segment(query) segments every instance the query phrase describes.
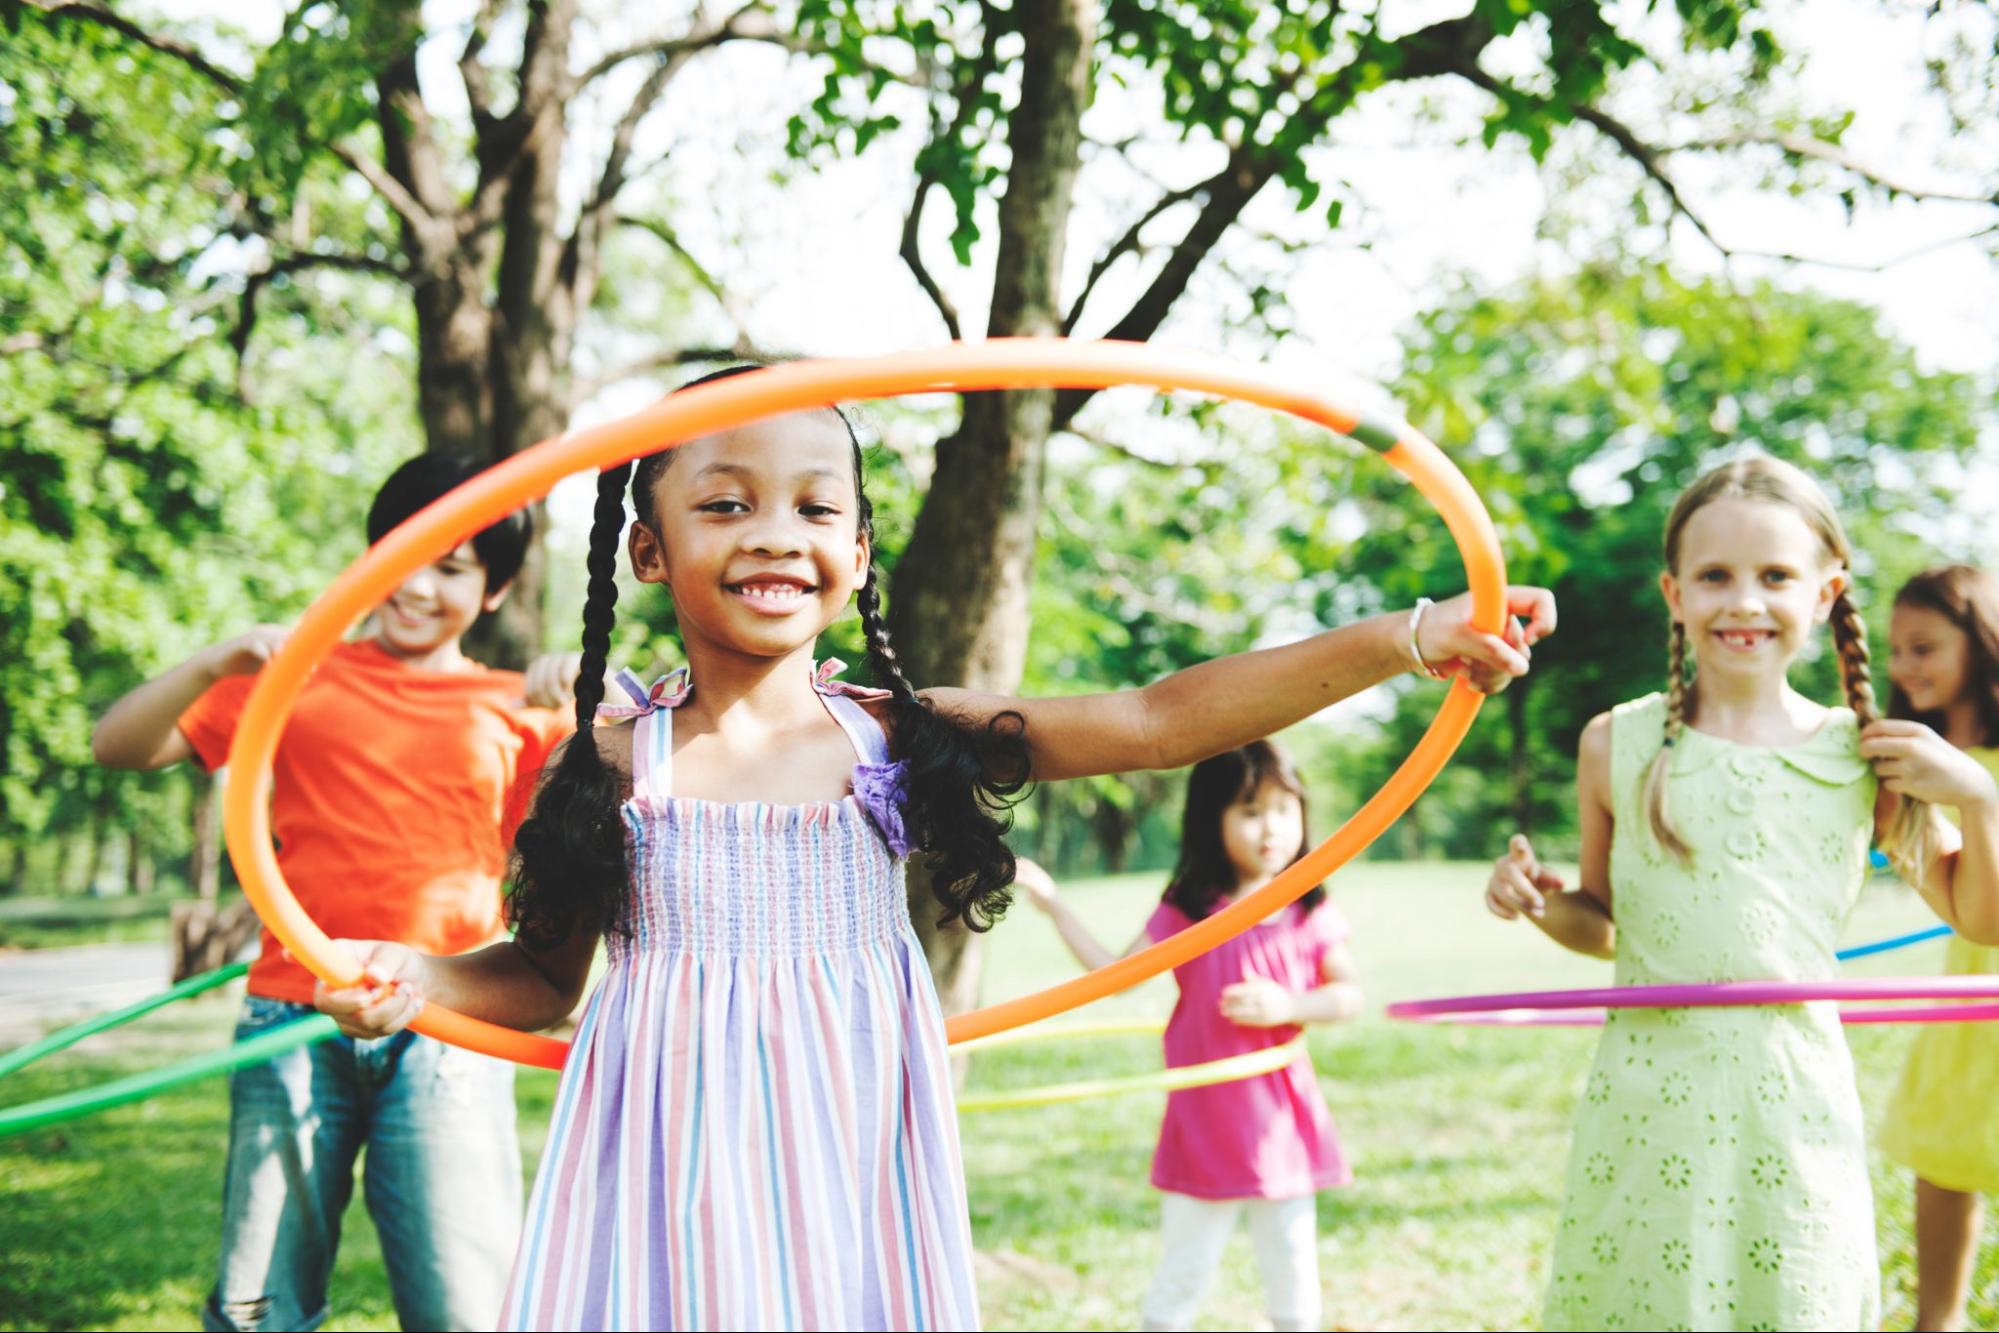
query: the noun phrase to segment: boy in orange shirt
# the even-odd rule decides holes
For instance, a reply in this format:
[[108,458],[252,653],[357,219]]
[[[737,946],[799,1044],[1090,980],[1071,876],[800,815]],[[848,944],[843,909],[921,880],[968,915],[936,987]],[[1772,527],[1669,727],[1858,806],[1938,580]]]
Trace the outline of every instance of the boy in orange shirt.
[[[528,548],[528,518],[517,513],[409,576],[369,620],[370,635],[338,646],[308,681],[275,753],[271,813],[280,866],[303,908],[334,937],[390,938],[430,953],[463,953],[505,936],[500,886],[507,848],[546,755],[569,728],[562,664],[543,658],[527,675],[488,670],[464,656],[459,641],[480,615],[500,606]],[[407,1031],[383,1040],[331,1039],[239,1071],[233,1079],[221,1268],[202,1320],[207,1329],[313,1329],[326,1317],[328,1284],[357,1154],[366,1147],[365,1190],[404,1329],[494,1328],[522,1214],[511,1066]],[[205,650],[125,696],[106,713],[92,737],[96,759],[114,768],[154,769],[192,758],[212,771],[223,763],[255,675],[284,639],[285,629],[264,625]],[[314,978],[264,932],[237,1039],[310,1015]],[[424,454],[401,466],[380,489],[367,518],[370,544],[479,470],[456,456]]]

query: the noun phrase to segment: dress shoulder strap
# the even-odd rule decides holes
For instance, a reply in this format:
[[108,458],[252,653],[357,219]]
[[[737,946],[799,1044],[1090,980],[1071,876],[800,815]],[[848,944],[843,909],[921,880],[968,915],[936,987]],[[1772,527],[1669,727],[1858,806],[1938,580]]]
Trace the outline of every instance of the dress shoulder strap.
[[632,752],[633,800],[643,809],[665,801],[671,793],[672,761],[672,707],[662,707],[634,719]]
[[861,762],[875,765],[886,764],[889,759],[887,737],[882,727],[859,701],[847,695],[823,689],[818,692],[830,714],[846,733]]

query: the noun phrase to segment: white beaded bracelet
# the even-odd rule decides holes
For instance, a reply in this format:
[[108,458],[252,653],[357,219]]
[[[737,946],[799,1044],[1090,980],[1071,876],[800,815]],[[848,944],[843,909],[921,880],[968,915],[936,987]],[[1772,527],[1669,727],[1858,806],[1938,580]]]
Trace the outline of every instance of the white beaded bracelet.
[[1418,634],[1425,611],[1434,604],[1431,598],[1419,597],[1411,613],[1408,626],[1409,646],[1415,666],[1410,669],[1434,679],[1447,679],[1446,674],[1430,665],[1423,656],[1418,639]]

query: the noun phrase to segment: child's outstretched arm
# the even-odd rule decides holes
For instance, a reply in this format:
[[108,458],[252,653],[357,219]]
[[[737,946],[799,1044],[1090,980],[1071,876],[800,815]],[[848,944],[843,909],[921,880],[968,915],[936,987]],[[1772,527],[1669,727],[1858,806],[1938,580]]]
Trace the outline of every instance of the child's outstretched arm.
[[1873,762],[1881,787],[1876,809],[1876,839],[1886,836],[1898,795],[1958,810],[1960,819],[1959,831],[1938,820],[1943,838],[1938,854],[1929,860],[1916,887],[1937,915],[1967,939],[1981,945],[1999,944],[1999,787],[1986,769],[1925,725],[1912,721],[1885,718],[1863,729],[1859,753]]
[[596,933],[579,930],[560,945],[533,952],[517,940],[509,940],[466,954],[446,957],[430,956],[389,941],[342,941],[360,957],[365,972],[363,985],[338,989],[315,983],[314,1006],[334,1018],[346,1036],[365,1039],[382,1037],[405,1028],[431,1000],[469,1016],[516,1029],[534,1031],[552,1026],[573,1011],[582,994],[597,941]]
[[193,747],[176,726],[181,716],[212,686],[227,676],[256,673],[275,654],[289,633],[286,627],[263,624],[242,635],[203,649],[168,671],[130,691],[107,710],[92,732],[92,750],[97,762],[114,769],[152,770],[171,766],[194,756]]
[[1095,970],[1107,965],[1121,956],[1130,956],[1150,943],[1143,931],[1121,955],[1117,955],[1101,943],[1061,897],[1051,876],[1038,864],[1025,858],[1017,858],[1015,883],[1036,907],[1049,916],[1063,942],[1081,965],[1088,970]]
[[1556,628],[1553,596],[1541,588],[1508,588],[1506,636],[1489,635],[1470,627],[1470,594],[1428,608],[1412,644],[1410,612],[1395,612],[1317,634],[1298,643],[1216,659],[1174,673],[1142,689],[1068,698],[1018,699],[947,688],[925,692],[940,710],[976,725],[1010,711],[1024,718],[1033,779],[1047,781],[1118,772],[1176,769],[1276,732],[1334,703],[1424,664],[1450,674],[1465,672],[1478,687],[1490,693],[1528,670],[1530,645]]
[[1610,715],[1595,717],[1584,731],[1579,748],[1577,777],[1580,848],[1579,887],[1567,891],[1561,878],[1541,865],[1525,835],[1514,834],[1507,853],[1496,861],[1487,887],[1486,906],[1497,916],[1508,921],[1524,915],[1553,940],[1575,952],[1608,959],[1616,955],[1608,869],[1613,825],[1609,789]]

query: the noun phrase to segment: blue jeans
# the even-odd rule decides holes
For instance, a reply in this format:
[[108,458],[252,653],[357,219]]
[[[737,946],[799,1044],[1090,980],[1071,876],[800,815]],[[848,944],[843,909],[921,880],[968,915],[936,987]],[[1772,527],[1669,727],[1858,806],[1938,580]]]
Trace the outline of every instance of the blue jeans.
[[[406,1032],[366,1042],[336,1036],[237,1071],[231,1081],[232,1117],[224,1193],[224,1225],[218,1279],[202,1317],[206,1330],[314,1330],[327,1316],[327,1292],[344,1212],[352,1194],[355,1158],[365,1149],[365,1198],[379,1235],[399,1321],[404,1329],[494,1329],[522,1222],[521,1174],[510,1064]],[[236,1028],[238,1041],[312,1014],[308,1006],[250,996]]]

